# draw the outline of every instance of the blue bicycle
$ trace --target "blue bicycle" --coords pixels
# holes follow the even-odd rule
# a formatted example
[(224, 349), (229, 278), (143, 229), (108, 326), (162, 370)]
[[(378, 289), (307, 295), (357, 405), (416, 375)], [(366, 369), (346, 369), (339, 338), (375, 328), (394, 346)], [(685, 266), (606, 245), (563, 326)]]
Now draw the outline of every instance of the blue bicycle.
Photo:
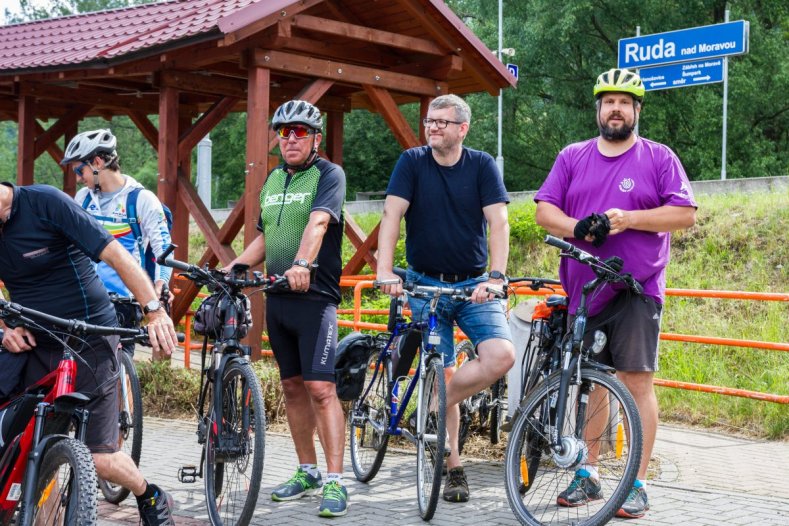
[[(403, 316), (404, 296), (392, 299), (390, 310), (388, 333), (377, 335), (373, 340), (373, 349), (366, 365), (366, 378), (361, 395), (353, 401), (349, 417), (351, 462), (358, 481), (367, 482), (373, 479), (379, 470), (386, 452), (390, 436), (402, 436), (415, 444), (417, 451), (417, 493), (420, 515), (426, 522), (433, 517), (437, 504), (441, 482), (443, 461), (446, 449), (446, 390), (442, 355), (436, 350), (441, 338), (436, 331), (438, 323), (436, 312), (440, 296), (447, 296), (455, 300), (467, 301), (474, 288), (465, 289), (425, 286), (404, 282), (403, 287), (406, 296), (429, 299), (427, 321), (407, 321)], [(399, 425), (406, 412), (415, 416), (404, 426)], [(393, 283), (385, 282), (374, 282), (376, 287)], [(417, 394), (415, 404), (410, 403), (415, 390)], [(417, 357), (416, 367), (411, 369), (415, 357)]]

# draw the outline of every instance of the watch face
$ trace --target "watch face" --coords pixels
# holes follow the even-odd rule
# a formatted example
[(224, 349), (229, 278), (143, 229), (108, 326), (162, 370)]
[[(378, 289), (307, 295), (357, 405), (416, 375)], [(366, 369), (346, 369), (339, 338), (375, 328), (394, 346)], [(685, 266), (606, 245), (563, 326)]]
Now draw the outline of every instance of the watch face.
[(309, 266), (309, 264), (307, 260), (305, 259), (299, 259), (294, 262), (297, 266), (305, 267), (303, 268), (308, 268)]
[(153, 300), (148, 303), (145, 306), (144, 310), (146, 314), (152, 311), (153, 311), (157, 310), (161, 308), (161, 303), (157, 300)]

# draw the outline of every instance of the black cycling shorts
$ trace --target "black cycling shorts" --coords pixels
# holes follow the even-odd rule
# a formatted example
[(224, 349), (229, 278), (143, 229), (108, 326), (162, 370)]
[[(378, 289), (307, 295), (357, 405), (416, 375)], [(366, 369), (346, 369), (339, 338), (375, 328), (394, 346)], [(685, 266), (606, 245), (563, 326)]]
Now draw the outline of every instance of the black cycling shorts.
[(602, 330), (606, 334), (608, 343), (601, 353), (592, 357), (597, 361), (613, 367), (618, 371), (629, 372), (654, 372), (658, 370), (658, 348), (662, 309), (662, 304), (657, 303), (652, 297), (636, 296), (622, 291), (598, 314), (588, 319), (585, 340), (586, 345), (592, 345), (594, 329)]
[[(119, 370), (118, 352), (119, 336), (89, 336), (85, 345), (73, 346), (80, 354), (76, 359), (77, 367), (76, 391), (87, 396), (92, 400), (85, 407), (90, 411), (85, 442), (92, 453), (113, 453), (118, 451), (119, 392), (118, 388)], [(47, 338), (37, 338), (37, 345), (29, 354), (24, 385), (28, 387), (57, 368), (62, 356), (62, 347), (57, 342)]]
[(282, 295), (269, 295), (266, 304), (266, 316), (267, 330), (272, 350), (279, 366), (281, 380), (301, 376), (307, 381), (326, 381), (334, 383), (335, 379), (334, 370), (337, 345), (337, 307), (334, 303), (289, 297)]
[[(118, 320), (119, 327), (126, 328), (139, 328), (143, 319), (143, 314), (141, 308), (138, 303), (117, 303), (113, 304)], [(122, 344), (122, 348), (130, 357), (134, 357), (135, 344), (133, 341)]]

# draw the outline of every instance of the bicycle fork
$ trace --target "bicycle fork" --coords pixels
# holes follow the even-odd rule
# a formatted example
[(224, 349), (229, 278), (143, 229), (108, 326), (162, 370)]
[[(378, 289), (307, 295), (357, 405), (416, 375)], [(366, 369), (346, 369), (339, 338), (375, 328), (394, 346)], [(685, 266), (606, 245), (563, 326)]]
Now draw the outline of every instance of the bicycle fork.
[[(586, 411), (589, 400), (590, 384), (581, 381), (580, 361), (577, 356), (573, 356), (570, 348), (565, 351), (564, 361), (558, 391), (551, 394), (549, 402), (548, 421), (550, 441), (554, 459), (557, 465), (563, 468), (571, 468), (582, 464), (588, 459), (588, 447), (583, 436), (586, 422)], [(577, 388), (578, 392), (573, 396), (577, 401), (574, 418), (575, 432), (563, 434), (568, 422), (568, 410), (572, 409), (568, 403), (572, 388)]]

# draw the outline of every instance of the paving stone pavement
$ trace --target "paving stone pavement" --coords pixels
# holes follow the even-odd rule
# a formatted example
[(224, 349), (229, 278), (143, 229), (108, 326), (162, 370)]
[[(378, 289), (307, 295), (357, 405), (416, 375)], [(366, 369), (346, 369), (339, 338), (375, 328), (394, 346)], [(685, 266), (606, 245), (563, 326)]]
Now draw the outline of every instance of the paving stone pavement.
[[(630, 521), (615, 519), (610, 523), (628, 523), (639, 526), (656, 525), (715, 526), (724, 524), (738, 526), (789, 526), (789, 486), (785, 482), (789, 467), (789, 442), (758, 441), (666, 425), (659, 428), (654, 456), (660, 461), (660, 475), (647, 485), (651, 508), (644, 519)], [(419, 517), (415, 491), (415, 458), (413, 454), (388, 451), (380, 472), (370, 484), (355, 481), (346, 453), (345, 481), (349, 491), (350, 508), (347, 516), (333, 519), (317, 518), (318, 496), (287, 503), (273, 503), (269, 497), (271, 489), (291, 476), (295, 468), (296, 458), (290, 437), (282, 434), (267, 433), (265, 463), (260, 497), (252, 524), (420, 525), (425, 523)], [(201, 481), (188, 485), (179, 483), (176, 476), (179, 465), (199, 463), (199, 451), (192, 422), (145, 418), (142, 466), (145, 477), (171, 492), (176, 504), (176, 524), (186, 526), (208, 524)], [(507, 504), (503, 480), (503, 468), (500, 462), (468, 460), (464, 462), (472, 494), (471, 502), (461, 504), (451, 504), (441, 501), (431, 525), (448, 526), (487, 524), (518, 525)], [(100, 526), (137, 525), (138, 519), (133, 499), (128, 499), (119, 507), (102, 502), (100, 508)], [(319, 462), (325, 470), (319, 448)]]

